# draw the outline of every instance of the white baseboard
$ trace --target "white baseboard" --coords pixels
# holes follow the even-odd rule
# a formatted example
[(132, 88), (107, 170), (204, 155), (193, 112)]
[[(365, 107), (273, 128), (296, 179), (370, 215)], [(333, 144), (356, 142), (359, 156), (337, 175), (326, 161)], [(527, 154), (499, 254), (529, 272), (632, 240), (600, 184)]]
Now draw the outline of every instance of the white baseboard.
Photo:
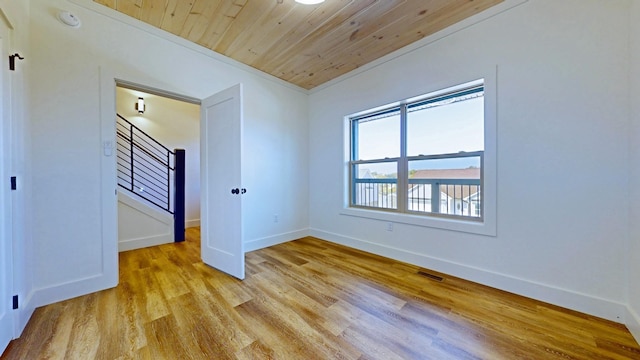
[(24, 296), (24, 299), (20, 299), (18, 311), (16, 315), (14, 326), (14, 334), (16, 338), (20, 337), (32, 315), (35, 310), (36, 306), (32, 305), (34, 304), (33, 299), (34, 293), (32, 290), (28, 295)]
[(637, 342), (640, 344), (640, 315), (634, 309), (627, 305), (627, 312), (625, 324)]
[(107, 274), (103, 273), (69, 282), (53, 285), (45, 288), (35, 289), (29, 305), (35, 308), (66, 300), (91, 293), (115, 287), (118, 283), (118, 274)]
[(302, 229), (294, 231), (276, 235), (247, 241), (244, 245), (245, 249), (245, 252), (249, 252), (286, 242), (309, 236), (309, 229)]
[(423, 267), (516, 294), (620, 323), (624, 323), (629, 310), (624, 304), (609, 300), (600, 298), (523, 279), (504, 274), (497, 273), (425, 255), (345, 236), (316, 229), (309, 229), (309, 235), (322, 239), (401, 261)]
[(161, 235), (157, 235), (143, 238), (131, 239), (118, 242), (118, 251), (121, 252), (126, 251), (164, 244), (173, 242), (173, 238), (172, 234), (165, 234)]
[(192, 219), (194, 220), (189, 220), (185, 221), (185, 228), (195, 227), (199, 227), (200, 225), (200, 219)]

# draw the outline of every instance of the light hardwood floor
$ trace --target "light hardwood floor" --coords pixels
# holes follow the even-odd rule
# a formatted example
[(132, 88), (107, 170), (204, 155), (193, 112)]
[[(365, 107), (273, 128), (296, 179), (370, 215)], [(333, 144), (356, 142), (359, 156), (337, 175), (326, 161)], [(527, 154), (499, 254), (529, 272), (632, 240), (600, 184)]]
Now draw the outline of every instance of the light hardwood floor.
[[(120, 284), (115, 288), (50, 305), (37, 309), (20, 339), (13, 341), (1, 359), (381, 359), (640, 359), (640, 348), (624, 326), (399, 262), (312, 238), (306, 238), (246, 254), (247, 278), (240, 282), (203, 264), (199, 255), (199, 229), (188, 229), (186, 242), (120, 253)], [(444, 277), (442, 282), (426, 277), (424, 272)]]

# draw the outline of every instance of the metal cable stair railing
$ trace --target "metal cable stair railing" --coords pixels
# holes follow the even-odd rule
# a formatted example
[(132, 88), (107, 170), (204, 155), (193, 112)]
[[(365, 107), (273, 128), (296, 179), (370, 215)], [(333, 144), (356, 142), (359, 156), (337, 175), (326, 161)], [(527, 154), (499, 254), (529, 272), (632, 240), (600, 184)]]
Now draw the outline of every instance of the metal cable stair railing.
[(181, 149), (170, 150), (123, 117), (117, 113), (116, 127), (117, 131), (117, 181), (119, 186), (174, 216), (175, 230), (175, 241), (184, 241), (185, 196), (184, 192), (185, 176), (185, 151)]

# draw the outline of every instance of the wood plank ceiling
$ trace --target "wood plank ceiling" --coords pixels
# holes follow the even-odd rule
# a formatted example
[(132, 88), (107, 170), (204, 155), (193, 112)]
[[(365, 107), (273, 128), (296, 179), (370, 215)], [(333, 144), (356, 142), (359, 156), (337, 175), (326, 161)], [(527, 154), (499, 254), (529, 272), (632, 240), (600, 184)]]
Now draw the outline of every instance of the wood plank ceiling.
[(292, 0), (93, 0), (99, 3), (279, 78), (306, 89), (311, 89), (480, 12), (500, 3), (505, 0), (328, 0), (318, 5), (301, 5)]

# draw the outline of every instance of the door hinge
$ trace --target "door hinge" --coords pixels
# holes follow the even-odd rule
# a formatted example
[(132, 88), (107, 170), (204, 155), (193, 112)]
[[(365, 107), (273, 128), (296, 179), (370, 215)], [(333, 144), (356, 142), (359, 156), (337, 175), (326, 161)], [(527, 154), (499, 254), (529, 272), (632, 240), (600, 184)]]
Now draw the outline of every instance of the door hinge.
[(12, 176), (10, 180), (11, 186), (11, 190), (17, 190), (17, 180), (16, 176)]
[(19, 305), (19, 299), (18, 295), (14, 295), (13, 298), (13, 310), (18, 309)]

